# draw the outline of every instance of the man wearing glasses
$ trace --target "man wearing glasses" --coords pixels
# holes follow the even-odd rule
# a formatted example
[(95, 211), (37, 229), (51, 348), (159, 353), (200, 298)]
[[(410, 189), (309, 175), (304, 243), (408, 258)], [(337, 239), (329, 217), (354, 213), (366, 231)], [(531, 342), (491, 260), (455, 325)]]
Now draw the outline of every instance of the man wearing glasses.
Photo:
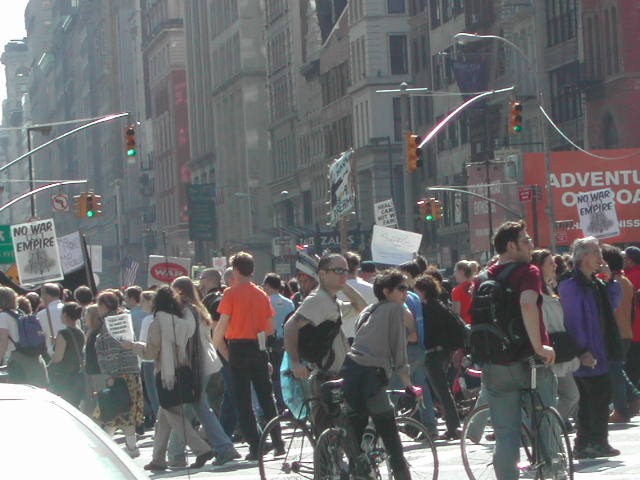
[[(359, 293), (347, 283), (348, 266), (345, 258), (339, 254), (329, 254), (322, 257), (318, 264), (319, 286), (308, 295), (285, 324), (284, 333), (285, 349), (289, 356), (292, 374), (295, 378), (302, 379), (310, 378), (307, 387), (308, 397), (319, 398), (319, 387), (323, 382), (336, 377), (346, 357), (349, 347), (345, 336), (340, 327), (344, 316), (356, 315), (366, 307), (367, 303)], [(323, 407), (314, 401), (310, 411), (314, 426), (314, 433), (318, 435), (330, 425)], [(338, 291), (344, 293), (350, 302), (344, 302), (337, 298)]]

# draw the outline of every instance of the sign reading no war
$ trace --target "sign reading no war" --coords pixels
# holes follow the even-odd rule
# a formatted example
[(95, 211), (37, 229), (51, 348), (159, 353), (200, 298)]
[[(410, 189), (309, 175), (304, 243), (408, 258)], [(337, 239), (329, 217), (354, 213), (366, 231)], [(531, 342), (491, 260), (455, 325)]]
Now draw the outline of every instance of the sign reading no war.
[(61, 266), (54, 222), (51, 218), (34, 222), (12, 225), (11, 232), (15, 257), (20, 279), (22, 284), (39, 284), (59, 280), (64, 278)]

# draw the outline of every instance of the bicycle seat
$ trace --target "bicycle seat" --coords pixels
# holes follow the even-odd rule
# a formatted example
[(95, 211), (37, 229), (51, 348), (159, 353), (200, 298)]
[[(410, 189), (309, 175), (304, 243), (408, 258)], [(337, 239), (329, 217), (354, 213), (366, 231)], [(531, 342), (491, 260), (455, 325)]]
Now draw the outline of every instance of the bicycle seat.
[(342, 402), (343, 394), (343, 387), (344, 381), (341, 377), (337, 379), (328, 381), (322, 383), (320, 387), (321, 393), (322, 398), (327, 405), (338, 405)]

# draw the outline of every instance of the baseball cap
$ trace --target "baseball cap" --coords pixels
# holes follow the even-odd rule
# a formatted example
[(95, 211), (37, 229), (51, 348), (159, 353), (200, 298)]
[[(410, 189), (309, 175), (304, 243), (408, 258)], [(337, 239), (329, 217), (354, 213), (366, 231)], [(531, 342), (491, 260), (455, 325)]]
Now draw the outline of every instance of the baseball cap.
[(640, 248), (635, 246), (630, 246), (625, 249), (625, 256), (629, 258), (635, 263), (640, 266)]

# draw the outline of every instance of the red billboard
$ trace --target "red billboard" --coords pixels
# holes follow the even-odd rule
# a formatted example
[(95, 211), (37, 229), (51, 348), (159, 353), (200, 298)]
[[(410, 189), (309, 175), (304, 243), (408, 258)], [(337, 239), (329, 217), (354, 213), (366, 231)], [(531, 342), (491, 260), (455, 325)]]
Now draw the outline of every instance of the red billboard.
[[(620, 226), (620, 235), (606, 239), (606, 243), (627, 243), (640, 242), (640, 149), (625, 149), (623, 150), (600, 150), (591, 152), (609, 159), (599, 159), (579, 151), (569, 151), (555, 152), (551, 153), (551, 177), (556, 221), (569, 221), (566, 226), (561, 224), (556, 237), (558, 246), (570, 245), (574, 239), (584, 236), (579, 225), (579, 217), (576, 205), (578, 194), (610, 187), (615, 192), (616, 210)], [(544, 156), (542, 153), (526, 153), (524, 157), (524, 184), (542, 186), (544, 194), (537, 204), (539, 238), (535, 244), (542, 246), (550, 246), (548, 215), (544, 214), (547, 203), (547, 196)], [(532, 204), (525, 207), (530, 233), (533, 229)]]

